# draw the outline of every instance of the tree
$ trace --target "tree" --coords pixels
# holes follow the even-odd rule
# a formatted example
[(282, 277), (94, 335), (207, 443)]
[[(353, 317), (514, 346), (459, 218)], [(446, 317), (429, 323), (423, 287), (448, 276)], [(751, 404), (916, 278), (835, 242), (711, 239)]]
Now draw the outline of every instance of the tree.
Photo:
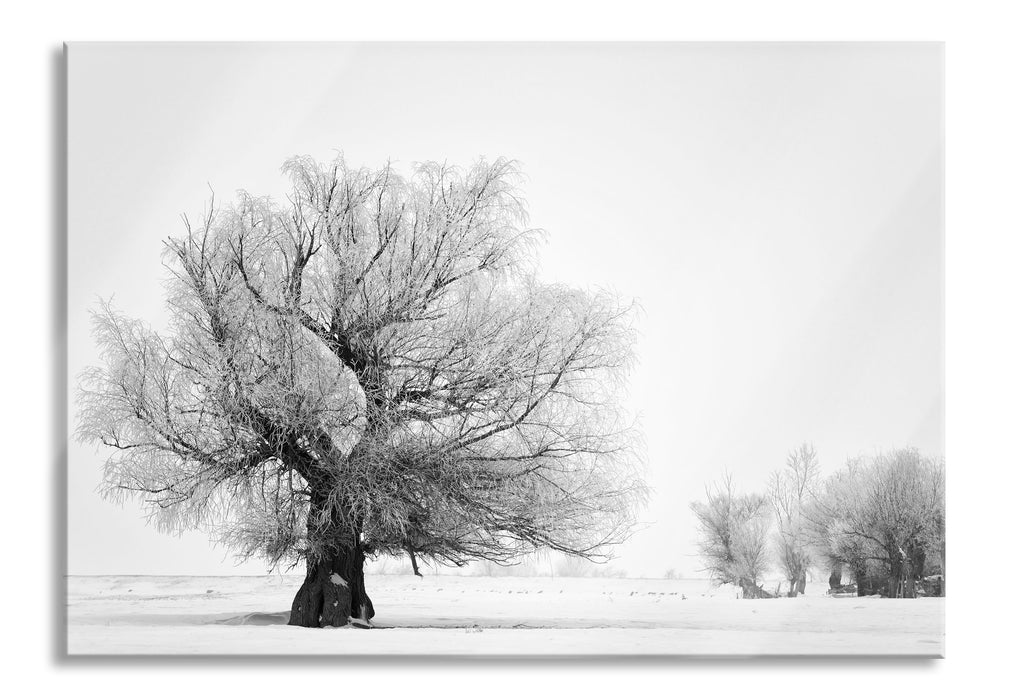
[(915, 597), (915, 580), (922, 578), (927, 554), (944, 550), (944, 460), (924, 457), (912, 447), (848, 461), (847, 469), (827, 482), (823, 493), (818, 499), (812, 520), (822, 549), (828, 558), (850, 564), (859, 582), (859, 593), (865, 592), (861, 579), (868, 574), (873, 566), (881, 568), (887, 579), (887, 596), (892, 597)]
[(939, 594), (945, 597), (946, 573), (945, 565), (946, 557), (945, 518), (945, 470), (943, 461), (939, 460), (933, 463), (930, 474), (932, 481), (932, 488), (936, 494), (936, 501), (927, 522), (923, 538), (926, 544), (926, 554), (934, 558), (937, 563), (939, 572)]
[(466, 171), (428, 162), (404, 178), (388, 166), (375, 170), (348, 168), (341, 157), (327, 166), (300, 156), (284, 163), (293, 186), (284, 204), (242, 192), (232, 206), (220, 210), (212, 200), (199, 226), (184, 218), (185, 234), (168, 240), (170, 329), (163, 335), (105, 305), (94, 318), (104, 363), (83, 376), (79, 437), (113, 448), (104, 470), (103, 492), (112, 498), (141, 497), (156, 524), (172, 532), (202, 526), (242, 557), (265, 556), (273, 565), (306, 563), (306, 577), (292, 604), (291, 625), (365, 625), (375, 612), (364, 586), (364, 559), (377, 554), (407, 555), (417, 573), (419, 562), (507, 561), (541, 547), (599, 560), (628, 535), (643, 492), (630, 432), (618, 402), (630, 356), (632, 309), (609, 294), (538, 282), (532, 272), (538, 232), (526, 229), (516, 166), (509, 161), (480, 162)]
[(706, 487), (706, 501), (692, 503), (691, 507), (699, 522), (699, 552), (707, 570), (715, 581), (741, 586), (745, 598), (767, 597), (758, 582), (767, 571), (770, 561), (768, 542), (769, 523), (765, 497), (755, 494), (739, 496), (735, 494), (731, 477), (726, 475), (722, 487), (716, 490)]
[(777, 538), (779, 561), (789, 580), (789, 597), (805, 592), (806, 575), (813, 559), (808, 542), (806, 513), (818, 479), (819, 465), (815, 449), (804, 442), (800, 447), (789, 453), (785, 470), (778, 470), (772, 475), (769, 486), (769, 501), (774, 512), (778, 529)]
[(880, 569), (880, 562), (873, 555), (869, 541), (853, 532), (850, 515), (858, 509), (864, 496), (865, 483), (854, 470), (854, 465), (850, 462), (845, 469), (827, 479), (814, 499), (813, 507), (807, 511), (807, 519), (813, 543), (831, 571), (831, 588), (840, 587), (842, 568), (847, 566), (855, 580), (858, 596), (866, 595), (872, 592), (872, 582)]

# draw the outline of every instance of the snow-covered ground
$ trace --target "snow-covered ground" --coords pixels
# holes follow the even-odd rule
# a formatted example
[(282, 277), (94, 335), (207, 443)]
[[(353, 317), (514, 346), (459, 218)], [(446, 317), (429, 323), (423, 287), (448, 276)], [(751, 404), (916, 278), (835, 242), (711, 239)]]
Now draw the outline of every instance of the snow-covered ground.
[(891, 600), (875, 598), (830, 598), (822, 595), (824, 584), (810, 583), (808, 596), (793, 599), (743, 600), (729, 587), (715, 588), (701, 580), (602, 579), (448, 576), (370, 575), (367, 587), (376, 607), (375, 629), (305, 629), (286, 626), (288, 608), (301, 579), (297, 575), (262, 577), (68, 577), (68, 653), (73, 654), (354, 654), (539, 656), (602, 655), (915, 655), (935, 657), (944, 654), (944, 599)]

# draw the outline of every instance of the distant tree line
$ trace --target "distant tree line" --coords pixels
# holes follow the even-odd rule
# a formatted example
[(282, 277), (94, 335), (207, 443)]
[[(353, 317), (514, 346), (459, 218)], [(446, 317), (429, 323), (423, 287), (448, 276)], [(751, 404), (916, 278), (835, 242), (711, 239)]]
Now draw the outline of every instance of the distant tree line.
[(945, 460), (926, 456), (912, 447), (849, 460), (844, 470), (823, 478), (814, 447), (805, 443), (789, 454), (784, 469), (772, 473), (765, 493), (738, 494), (729, 474), (719, 486), (706, 488), (706, 499), (691, 504), (699, 525), (699, 554), (713, 580), (740, 586), (744, 597), (756, 598), (776, 595), (764, 590), (761, 582), (774, 568), (783, 572), (789, 584), (788, 597), (804, 593), (809, 574), (815, 567), (828, 571), (831, 590), (842, 590), (842, 575), (847, 572), (857, 595), (881, 594), (887, 597), (913, 598), (922, 593), (945, 596)]

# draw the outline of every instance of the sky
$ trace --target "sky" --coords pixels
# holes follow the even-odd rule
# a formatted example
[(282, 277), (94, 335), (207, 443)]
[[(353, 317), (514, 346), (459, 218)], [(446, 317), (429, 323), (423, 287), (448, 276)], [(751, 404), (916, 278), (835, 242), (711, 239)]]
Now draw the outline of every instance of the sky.
[[(72, 44), (69, 49), (68, 320), (71, 427), (75, 424), (74, 391), (80, 370), (98, 362), (88, 316), (100, 298), (112, 297), (123, 312), (164, 326), (162, 241), (181, 230), (181, 214), (199, 215), (212, 192), (225, 202), (238, 190), (283, 196), (282, 162), (296, 153), (325, 161), (341, 150), (351, 166), (377, 167), (389, 160), (403, 172), (426, 159), (466, 165), (480, 157), (516, 159), (521, 164), (531, 225), (549, 234), (539, 253), (539, 273), (544, 280), (611, 289), (640, 306), (636, 360), (626, 401), (642, 427), (651, 497), (639, 533), (617, 550), (614, 565), (632, 575), (701, 575), (691, 503), (727, 471), (742, 490), (759, 490), (802, 441), (816, 445), (824, 472), (838, 470), (849, 456), (909, 445), (931, 454), (943, 453), (943, 56), (941, 44)], [(108, 503), (96, 494), (104, 454), (70, 439), (68, 484), (68, 574), (265, 574), (265, 563), (236, 563), (199, 532), (173, 537), (146, 526), (140, 506)]]

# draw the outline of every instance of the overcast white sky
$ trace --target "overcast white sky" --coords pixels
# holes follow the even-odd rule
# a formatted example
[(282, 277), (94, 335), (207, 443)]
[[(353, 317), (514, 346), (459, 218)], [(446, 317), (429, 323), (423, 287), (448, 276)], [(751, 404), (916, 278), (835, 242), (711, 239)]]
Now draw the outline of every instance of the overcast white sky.
[[(550, 232), (541, 254), (542, 276), (576, 285), (603, 285), (641, 303), (640, 338), (630, 400), (645, 429), (652, 502), (643, 519), (651, 524), (622, 548), (616, 565), (634, 575), (659, 575), (672, 566), (690, 576), (698, 567), (689, 502), (703, 496), (704, 485), (729, 469), (743, 489), (760, 489), (797, 443), (814, 442), (826, 471), (840, 467), (848, 455), (909, 444), (933, 454), (943, 452), (942, 145), (942, 50), (940, 44), (435, 45), (72, 45), (69, 54), (69, 369), (72, 387), (81, 368), (97, 361), (87, 313), (99, 297), (113, 296), (125, 312), (163, 324), (161, 241), (179, 230), (181, 212), (199, 213), (212, 186), (222, 200), (238, 189), (281, 195), (286, 189), (278, 167), (293, 154), (325, 158), (341, 148), (351, 165), (376, 166), (390, 158), (402, 168), (428, 158), (466, 165), (479, 156), (515, 158), (523, 164), (531, 223)], [(139, 507), (107, 504), (95, 494), (103, 458), (94, 449), (71, 443), (69, 457), (69, 573), (261, 573), (266, 567), (253, 562), (239, 567), (198, 533), (176, 539), (145, 527)]]

